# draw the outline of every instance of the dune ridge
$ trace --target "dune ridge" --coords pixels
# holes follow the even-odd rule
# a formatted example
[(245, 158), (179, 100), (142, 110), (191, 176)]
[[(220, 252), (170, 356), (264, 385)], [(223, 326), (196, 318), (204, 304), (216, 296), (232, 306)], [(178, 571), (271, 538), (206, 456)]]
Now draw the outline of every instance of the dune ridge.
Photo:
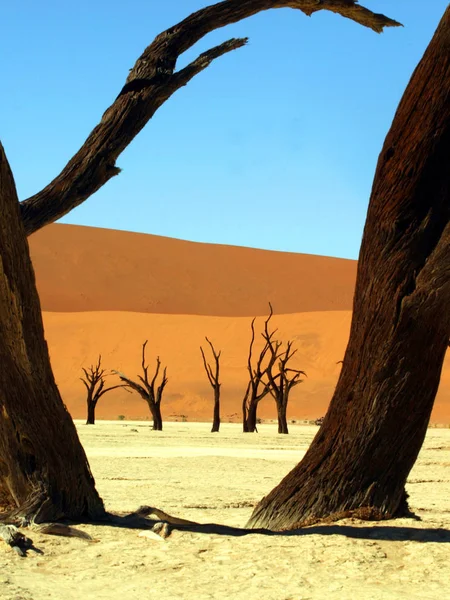
[(266, 314), (270, 300), (278, 313), (292, 313), (351, 309), (356, 275), (356, 261), (327, 257), (185, 241), (159, 236), (72, 225), (54, 224), (41, 230), (29, 238), (30, 250), (43, 310), (55, 312), (100, 311), (123, 311), (166, 314), (190, 314), (214, 316), (250, 316)]

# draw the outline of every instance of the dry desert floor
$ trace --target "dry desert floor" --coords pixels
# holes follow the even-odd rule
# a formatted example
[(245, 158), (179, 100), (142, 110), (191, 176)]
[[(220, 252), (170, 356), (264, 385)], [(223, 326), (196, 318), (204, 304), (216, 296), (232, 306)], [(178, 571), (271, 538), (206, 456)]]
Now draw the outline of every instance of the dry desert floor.
[[(422, 520), (404, 519), (378, 523), (347, 520), (331, 525), (316, 526), (288, 534), (217, 535), (175, 531), (167, 539), (142, 537), (140, 531), (108, 526), (78, 525), (94, 538), (95, 542), (32, 533), (31, 537), (44, 554), (29, 553), (28, 558), (20, 558), (4, 544), (0, 545), (0, 598), (7, 600), (99, 599), (103, 600), (180, 599), (304, 600), (309, 599), (443, 599), (448, 597), (450, 585), (450, 429), (429, 429), (426, 442), (407, 484), (411, 507)], [(149, 423), (100, 421), (94, 426), (77, 425), (102, 497), (109, 511), (131, 511), (141, 504), (149, 504), (177, 516), (197, 521), (243, 526), (250, 515), (253, 507), (301, 458), (317, 430), (315, 426), (291, 425), (290, 436), (279, 436), (273, 424), (261, 424), (259, 434), (242, 434), (238, 424), (223, 423), (220, 434), (210, 434), (208, 423), (166, 423), (164, 432), (152, 432)]]

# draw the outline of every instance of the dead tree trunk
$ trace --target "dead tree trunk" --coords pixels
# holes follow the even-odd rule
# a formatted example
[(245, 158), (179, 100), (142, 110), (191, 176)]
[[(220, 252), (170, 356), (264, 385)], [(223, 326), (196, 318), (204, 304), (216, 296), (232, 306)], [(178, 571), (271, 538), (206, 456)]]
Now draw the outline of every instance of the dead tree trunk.
[(278, 434), (287, 434), (289, 433), (287, 421), (287, 404), (278, 404), (277, 407), (278, 430)]
[[(267, 375), (267, 364), (263, 367), (270, 346), (268, 342), (265, 343), (256, 362), (254, 367), (252, 361), (253, 347), (255, 339), (255, 322), (256, 318), (253, 318), (251, 325), (251, 339), (249, 347), (249, 352), (247, 364), (247, 368), (249, 375), (249, 380), (244, 397), (242, 406), (243, 414), (243, 432), (247, 432), (252, 433), (257, 432), (257, 410), (259, 402), (270, 392), (269, 382), (264, 379)], [(266, 322), (265, 328), (272, 315), (270, 314)]]
[(142, 384), (135, 382), (122, 373), (114, 371), (128, 388), (135, 391), (145, 400), (149, 407), (153, 420), (153, 430), (161, 431), (163, 427), (161, 412), (161, 404), (163, 392), (168, 380), (166, 375), (167, 367), (164, 368), (162, 378), (160, 383), (156, 388), (156, 381), (159, 374), (161, 363), (159, 355), (156, 360), (156, 367), (155, 374), (150, 382), (148, 378), (148, 365), (146, 365), (145, 352), (148, 339), (143, 343), (142, 350), (142, 360), (141, 365), (143, 373), (143, 377), (139, 375), (138, 377)]
[(211, 348), (215, 363), (215, 367), (214, 371), (209, 363), (207, 363), (203, 348), (200, 346), (204, 367), (209, 381), (214, 391), (214, 397), (213, 420), (211, 432), (219, 432), (220, 426), (220, 389), (221, 385), (219, 381), (220, 361), (221, 351), (216, 352), (213, 345), (210, 340), (206, 337), (206, 340)]
[(304, 380), (299, 379), (301, 375), (307, 375), (302, 371), (288, 368), (287, 365), (289, 361), (296, 352), (296, 350), (292, 351), (292, 342), (288, 340), (286, 351), (280, 356), (278, 365), (279, 373), (273, 377), (271, 369), (268, 374), (270, 386), (270, 391), (275, 401), (277, 407), (278, 425), (278, 434), (288, 434), (287, 415), (287, 409), (290, 393), (293, 387), (299, 384)]
[(90, 400), (89, 396), (88, 395), (87, 404), (87, 416), (86, 425), (94, 425), (95, 423), (95, 412), (96, 404)]
[(197, 11), (181, 22), (158, 35), (137, 61), (115, 101), (104, 113), (100, 122), (77, 153), (55, 179), (41, 191), (19, 205), (12, 176), (3, 151), (0, 146), (0, 407), (0, 496), (16, 507), (15, 515), (23, 520), (98, 519), (104, 514), (103, 504), (96, 491), (87, 460), (70, 417), (63, 404), (53, 378), (44, 337), (39, 302), (25, 237), (58, 219), (83, 202), (121, 171), (116, 165), (117, 158), (168, 98), (219, 57), (245, 44), (247, 39), (232, 39), (203, 53), (194, 61), (179, 71), (175, 70), (178, 57), (211, 31), (268, 9), (288, 7), (296, 8), (309, 15), (320, 10), (329, 10), (379, 32), (386, 26), (397, 26), (396, 22), (366, 9), (351, 0), (336, 0), (332, 6), (311, 5), (311, 0), (296, 0), (295, 7), (290, 0), (226, 0)]
[(160, 403), (156, 403), (155, 406), (154, 410), (154, 414), (153, 429), (158, 431), (162, 431), (163, 427), (163, 424), (161, 412), (161, 408)]
[(422, 446), (438, 386), (450, 331), (450, 178), (449, 173), (450, 137), (450, 11), (449, 7), (404, 94), (379, 158), (370, 201), (360, 255), (350, 338), (337, 387), (322, 426), (304, 458), (254, 510), (248, 526), (276, 529), (290, 528), (332, 515), (350, 515), (379, 519), (406, 515), (408, 510), (405, 482)]
[(23, 225), (20, 219), (19, 205), (13, 180), (3, 149), (0, 144), (0, 408), (0, 495), (13, 511), (11, 516), (20, 521), (49, 521), (65, 518), (81, 520), (102, 518), (104, 511), (103, 504), (95, 489), (95, 484), (83, 449), (79, 441), (74, 424), (62, 401), (51, 370), (47, 346), (45, 342), (40, 306)]
[(86, 425), (95, 424), (95, 413), (97, 404), (100, 398), (106, 393), (115, 389), (128, 386), (124, 385), (117, 385), (106, 388), (104, 387), (106, 380), (105, 370), (101, 368), (101, 354), (96, 365), (91, 365), (88, 369), (82, 368), (85, 376), (80, 378), (87, 390), (87, 418)]
[(257, 402), (253, 402), (248, 408), (246, 422), (246, 431), (250, 433), (258, 433), (257, 426)]
[[(270, 312), (269, 317), (266, 321), (264, 331), (262, 335), (266, 342), (270, 356), (266, 371), (269, 384), (269, 390), (275, 401), (277, 407), (278, 429), (278, 434), (288, 434), (287, 415), (287, 408), (290, 392), (292, 388), (302, 382), (300, 376), (306, 374), (302, 371), (289, 368), (288, 363), (298, 350), (292, 350), (292, 342), (288, 340), (286, 350), (281, 352), (282, 342), (273, 339), (275, 331), (269, 333), (269, 322), (273, 314), (272, 305), (269, 303)], [(278, 374), (274, 375), (273, 371), (275, 363), (278, 363)]]

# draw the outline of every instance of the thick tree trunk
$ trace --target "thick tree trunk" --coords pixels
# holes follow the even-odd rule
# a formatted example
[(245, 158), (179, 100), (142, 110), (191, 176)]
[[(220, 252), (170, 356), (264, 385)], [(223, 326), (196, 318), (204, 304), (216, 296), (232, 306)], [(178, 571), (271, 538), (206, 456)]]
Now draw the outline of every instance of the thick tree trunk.
[(287, 407), (286, 403), (282, 402), (277, 402), (278, 429), (278, 434), (289, 434), (288, 428), (287, 419)]
[(252, 433), (257, 432), (257, 403), (251, 403), (247, 411), (246, 419), (244, 425), (244, 432), (248, 432)]
[(387, 518), (407, 514), (405, 482), (422, 446), (438, 386), (450, 332), (450, 174), (450, 12), (448, 8), (429, 47), (411, 79), (379, 157), (360, 254), (351, 333), (339, 381), (323, 424), (304, 458), (254, 510), (248, 526), (276, 529), (291, 528), (325, 517), (351, 514), (364, 518)]
[(45, 342), (39, 301), (24, 228), (20, 217), (19, 206), (13, 179), (3, 149), (0, 144), (0, 450), (0, 495), (14, 510), (12, 514), (17, 520), (43, 522), (66, 518), (75, 519), (101, 518), (104, 514), (103, 504), (95, 489), (95, 484), (83, 449), (79, 441), (74, 424), (62, 401), (52, 373), (47, 346)]
[(163, 426), (160, 403), (156, 403), (154, 404), (153, 413), (153, 429), (157, 431), (162, 431), (163, 427)]
[(211, 432), (219, 432), (220, 426), (220, 389), (216, 388), (215, 387), (214, 394), (214, 401), (213, 422)]
[(95, 415), (96, 403), (92, 402), (93, 401), (88, 401), (87, 404), (87, 418), (86, 425), (93, 424), (95, 424)]

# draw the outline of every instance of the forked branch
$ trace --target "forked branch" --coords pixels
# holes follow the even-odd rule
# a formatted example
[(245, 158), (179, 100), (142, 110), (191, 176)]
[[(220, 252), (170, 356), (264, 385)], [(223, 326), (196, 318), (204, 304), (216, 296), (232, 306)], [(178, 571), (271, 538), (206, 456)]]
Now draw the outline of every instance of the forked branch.
[[(249, 380), (244, 397), (242, 405), (243, 415), (243, 428), (244, 432), (257, 432), (257, 419), (256, 415), (259, 402), (270, 392), (270, 383), (267, 378), (267, 373), (271, 358), (267, 356), (270, 349), (270, 342), (277, 330), (275, 329), (265, 343), (256, 361), (256, 363), (253, 367), (253, 347), (255, 339), (255, 322), (256, 318), (253, 318), (251, 325), (251, 338), (247, 363), (247, 368), (249, 375)], [(273, 313), (271, 304), (269, 302), (270, 311), (264, 325), (264, 329), (266, 332)]]
[(167, 373), (167, 367), (164, 368), (161, 380), (158, 386), (156, 384), (161, 365), (160, 356), (156, 357), (156, 367), (154, 375), (151, 381), (149, 381), (148, 372), (149, 365), (146, 362), (145, 352), (148, 341), (147, 339), (142, 346), (142, 355), (141, 366), (144, 376), (138, 375), (139, 383), (131, 379), (124, 374), (118, 371), (114, 371), (125, 384), (128, 387), (136, 392), (147, 402), (153, 418), (153, 429), (158, 430), (162, 430), (161, 402), (164, 389), (168, 382)]
[[(301, 376), (306, 374), (305, 372), (297, 369), (288, 368), (288, 363), (296, 353), (298, 349), (293, 349), (293, 341), (288, 341), (286, 345), (286, 349), (282, 351), (282, 342), (273, 339), (276, 330), (269, 332), (269, 320), (273, 313), (271, 304), (269, 302), (270, 312), (269, 319), (266, 320), (264, 331), (262, 335), (266, 342), (270, 356), (266, 370), (268, 382), (269, 391), (275, 401), (277, 407), (278, 425), (278, 433), (288, 434), (287, 415), (287, 406), (291, 389), (302, 382)], [(278, 373), (274, 375), (274, 369), (276, 362), (278, 367)]]
[(91, 366), (87, 369), (82, 367), (85, 376), (80, 378), (87, 390), (87, 419), (86, 424), (95, 424), (95, 412), (97, 404), (100, 398), (106, 393), (119, 388), (127, 387), (127, 384), (120, 384), (104, 388), (106, 380), (105, 369), (101, 369), (101, 355), (99, 355), (97, 364)]

